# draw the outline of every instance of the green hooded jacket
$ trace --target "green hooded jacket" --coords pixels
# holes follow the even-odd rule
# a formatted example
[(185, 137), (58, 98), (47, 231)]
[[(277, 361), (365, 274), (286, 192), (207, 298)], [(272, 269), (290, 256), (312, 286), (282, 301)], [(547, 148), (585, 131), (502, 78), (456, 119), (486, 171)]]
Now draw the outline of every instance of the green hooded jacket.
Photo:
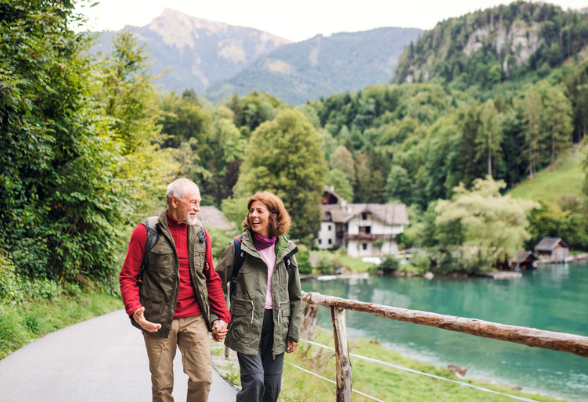
[[(245, 254), (245, 258), (236, 278), (236, 289), (230, 303), (231, 322), (228, 327), (228, 333), (224, 344), (237, 352), (249, 355), (257, 355), (261, 334), (265, 307), (268, 277), (268, 268), (253, 244), (251, 233), (247, 229), (242, 236), (241, 249)], [(287, 339), (298, 343), (302, 311), (301, 285), (297, 263), (294, 255), (298, 250), (294, 243), (284, 236), (279, 236), (275, 244), (276, 258), (272, 279), (274, 335), (273, 356), (286, 352)], [(218, 273), (221, 277), (223, 285), (223, 290), (228, 303), (228, 290), (227, 283), (231, 280), (233, 268), (235, 248), (233, 240), (222, 256), (216, 267)], [(285, 262), (287, 255), (290, 259), (291, 265), (287, 268)]]

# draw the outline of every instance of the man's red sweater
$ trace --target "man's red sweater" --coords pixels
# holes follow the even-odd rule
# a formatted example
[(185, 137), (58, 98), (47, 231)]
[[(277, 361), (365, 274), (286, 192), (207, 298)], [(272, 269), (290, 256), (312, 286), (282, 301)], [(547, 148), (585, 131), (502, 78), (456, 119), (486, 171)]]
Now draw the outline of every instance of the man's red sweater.
[[(188, 237), (188, 225), (178, 222), (167, 214), (168, 226), (174, 241), (179, 259), (180, 283), (174, 319), (202, 314), (198, 304), (189, 268)], [(147, 236), (147, 230), (143, 224), (139, 224), (133, 231), (124, 263), (119, 278), (121, 286), (121, 292), (126, 311), (131, 319), (134, 312), (141, 308), (139, 296), (139, 287), (136, 280), (143, 261)], [(231, 318), (226, 306), (220, 276), (214, 270), (212, 254), (212, 247), (208, 231), (206, 231), (206, 252), (205, 256), (209, 269), (204, 269), (208, 294), (209, 304), (212, 312), (225, 322), (229, 323)]]

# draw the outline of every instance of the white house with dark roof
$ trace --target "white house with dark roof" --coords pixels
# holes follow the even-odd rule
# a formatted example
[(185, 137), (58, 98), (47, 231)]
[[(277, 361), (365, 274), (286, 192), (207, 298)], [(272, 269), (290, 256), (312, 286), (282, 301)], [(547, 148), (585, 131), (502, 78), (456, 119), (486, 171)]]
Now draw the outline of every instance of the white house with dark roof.
[(316, 243), (319, 248), (326, 249), (336, 247), (345, 247), (349, 255), (355, 257), (379, 254), (390, 254), (398, 251), (398, 246), (395, 237), (404, 231), (404, 226), (409, 224), (407, 213), (405, 205), (357, 204), (343, 204), (321, 205), (321, 228)]

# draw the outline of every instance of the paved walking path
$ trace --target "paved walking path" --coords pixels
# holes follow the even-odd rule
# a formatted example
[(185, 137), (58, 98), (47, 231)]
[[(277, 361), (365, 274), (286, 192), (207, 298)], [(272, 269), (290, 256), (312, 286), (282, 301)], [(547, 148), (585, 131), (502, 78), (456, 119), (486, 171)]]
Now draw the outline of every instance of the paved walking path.
[[(151, 388), (150, 375), (145, 347), (140, 331), (131, 326), (124, 311), (120, 310), (63, 329), (45, 336), (18, 350), (0, 361), (0, 402), (26, 402), (30, 401), (59, 402), (146, 402), (151, 400)], [(213, 379), (211, 392), (209, 398), (210, 402), (226, 402), (235, 400), (236, 391), (232, 388), (213, 370)], [(183, 373), (179, 350), (174, 363), (175, 380), (174, 393), (176, 401), (186, 401), (188, 375)]]

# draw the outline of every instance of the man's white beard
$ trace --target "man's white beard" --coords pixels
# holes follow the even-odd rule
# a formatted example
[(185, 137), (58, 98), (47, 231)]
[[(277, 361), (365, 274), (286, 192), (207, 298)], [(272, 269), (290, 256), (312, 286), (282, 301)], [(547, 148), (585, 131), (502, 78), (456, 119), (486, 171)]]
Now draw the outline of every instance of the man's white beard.
[(189, 225), (195, 225), (197, 221), (197, 214), (190, 214), (190, 213), (186, 215), (186, 217), (181, 221)]

